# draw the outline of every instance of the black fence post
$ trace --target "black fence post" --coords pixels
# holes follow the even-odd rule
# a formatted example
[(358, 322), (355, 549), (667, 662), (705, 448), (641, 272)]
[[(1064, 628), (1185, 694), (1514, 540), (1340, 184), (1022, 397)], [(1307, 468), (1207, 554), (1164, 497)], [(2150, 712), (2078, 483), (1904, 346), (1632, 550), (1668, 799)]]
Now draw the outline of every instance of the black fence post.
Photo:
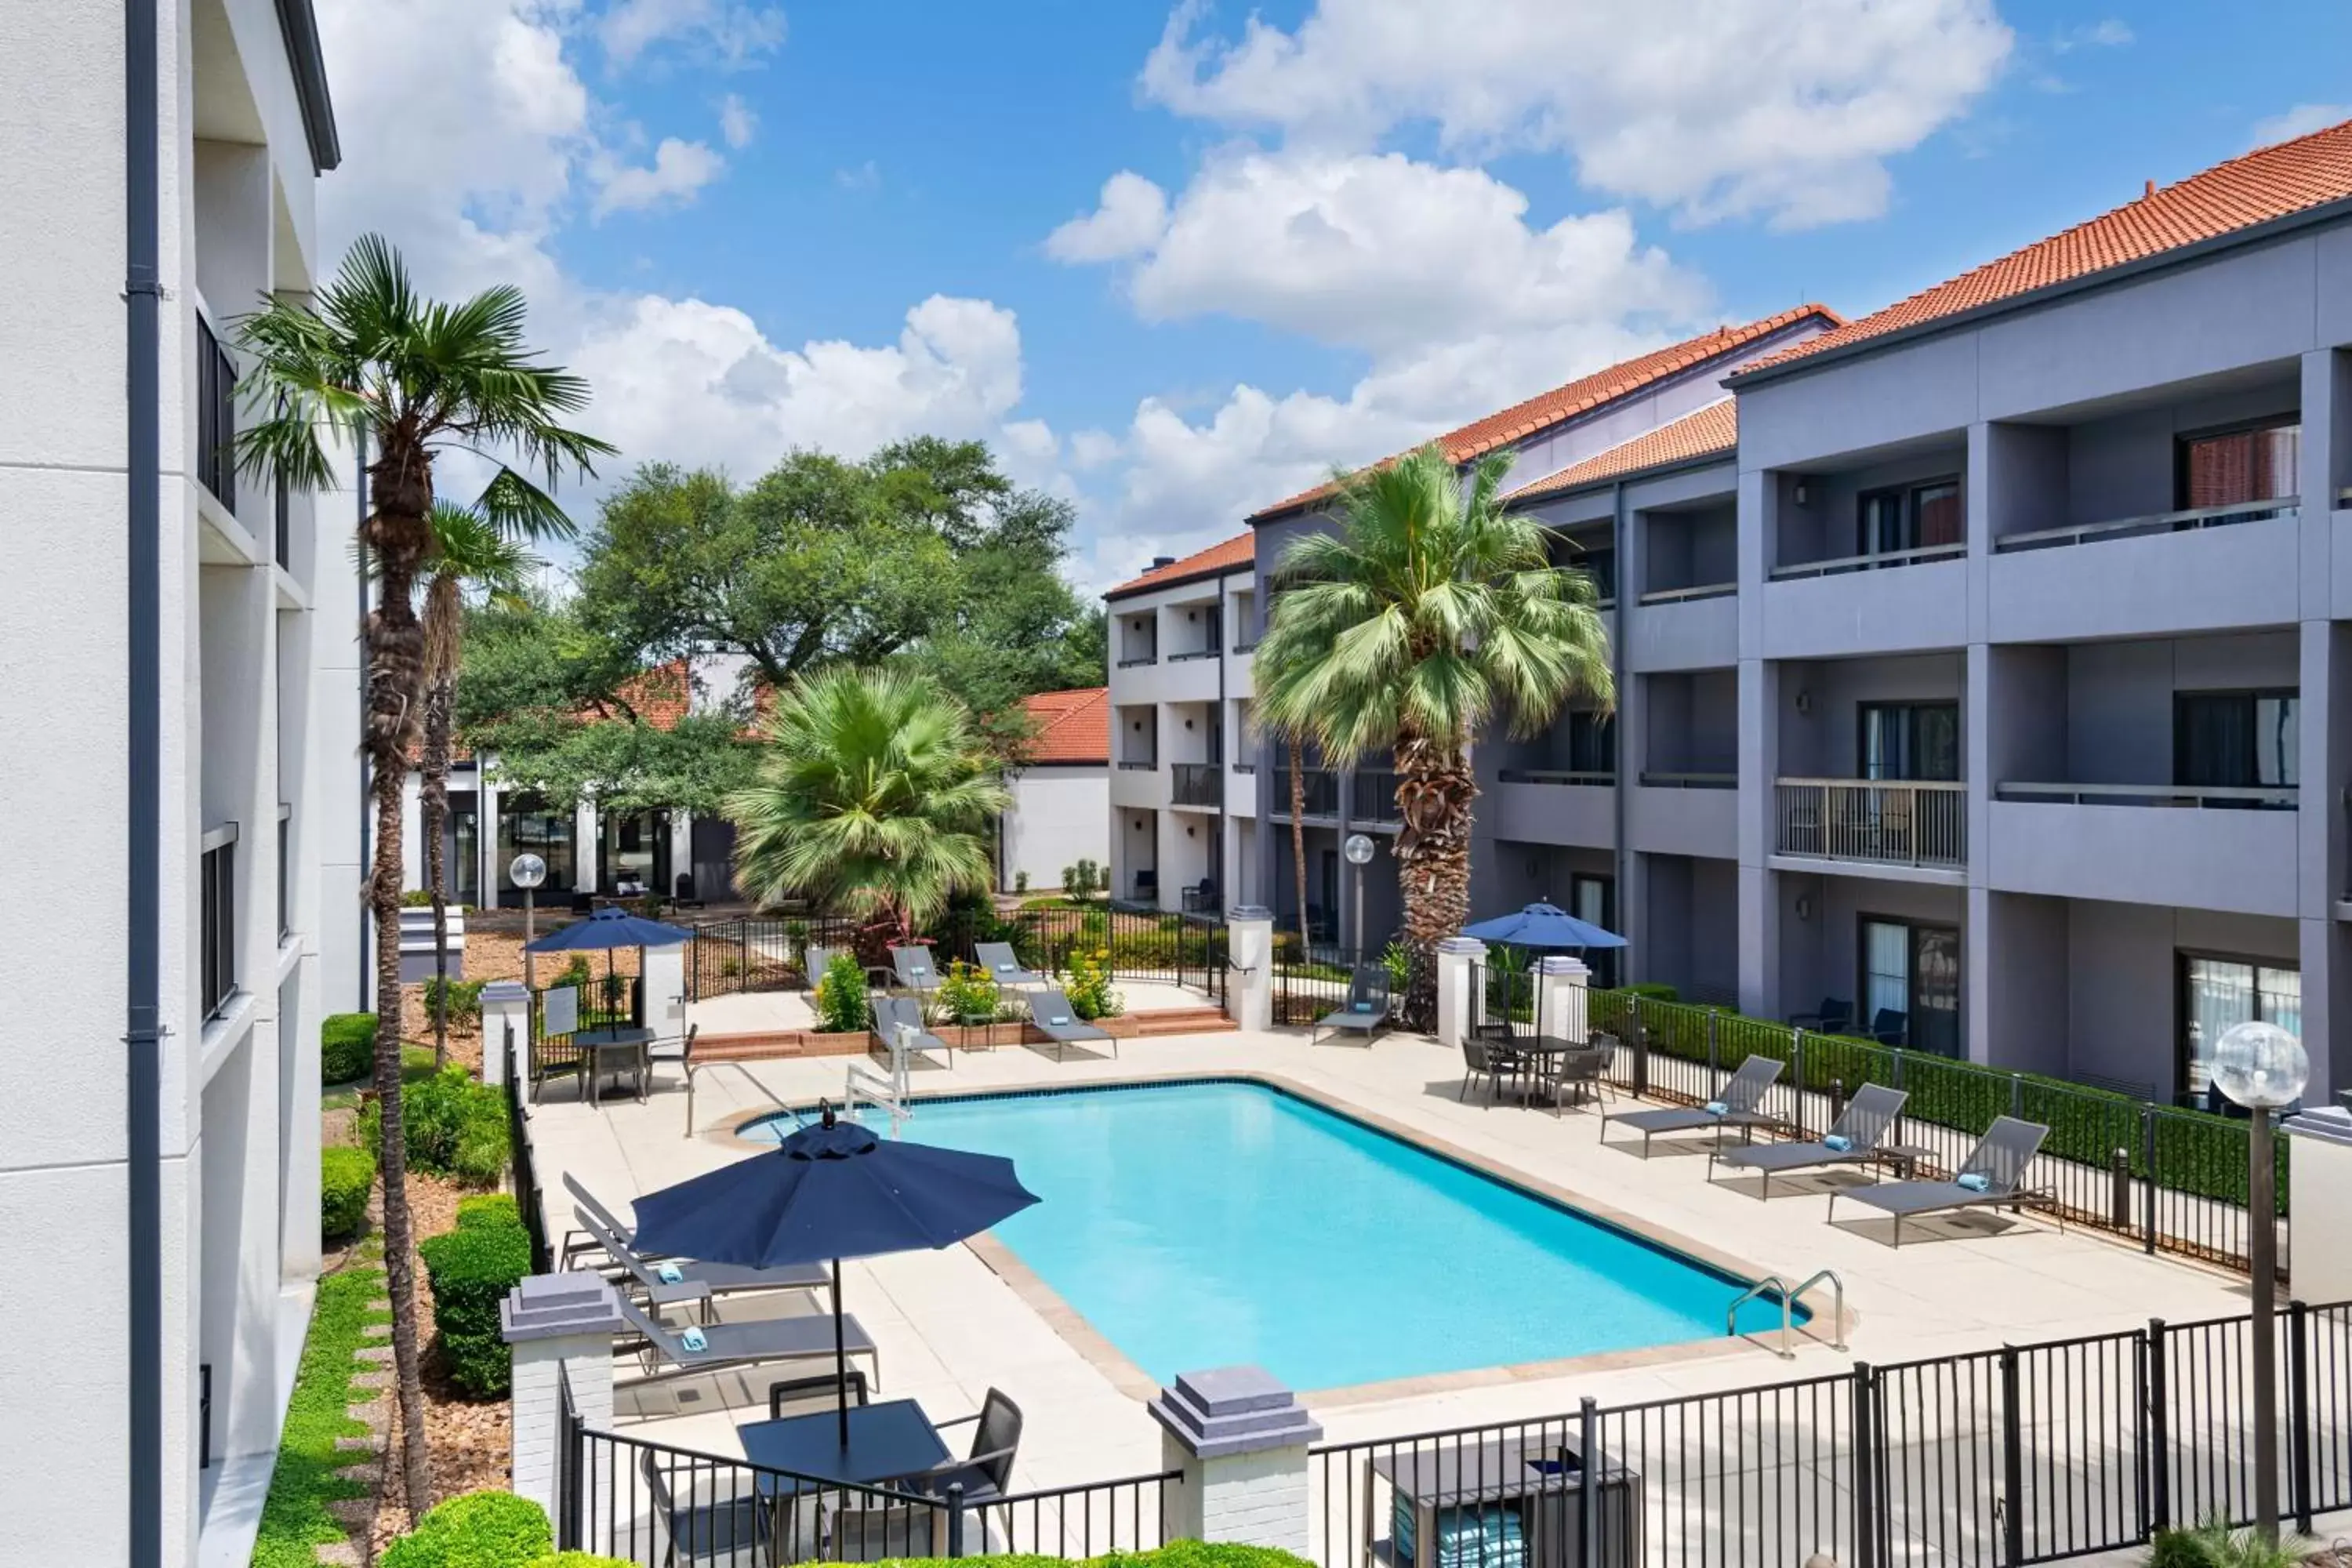
[(2025, 1563), (2021, 1431), (2019, 1358), (2015, 1346), (2004, 1345), (2000, 1351), (2000, 1370), (2001, 1394), (2002, 1489), (2000, 1510), (2004, 1563), (2013, 1568)]
[(2168, 1408), (2168, 1353), (2164, 1319), (2150, 1319), (2146, 1340), (2147, 1360), (2146, 1419), (2147, 1435), (2144, 1451), (2148, 1468), (2149, 1533), (2170, 1528), (2170, 1426)]
[(2157, 1112), (2152, 1103), (2142, 1107), (2142, 1146), (2144, 1215), (2144, 1251), (2152, 1256), (2158, 1249), (2158, 1217), (2157, 1168)]
[(1857, 1568), (1877, 1568), (1879, 1531), (1877, 1486), (1880, 1460), (1875, 1406), (1875, 1374), (1868, 1363), (1856, 1361), (1852, 1367), (1853, 1406), (1851, 1419), (1852, 1429), (1853, 1520), (1853, 1558)]
[(557, 1491), (556, 1545), (562, 1551), (579, 1551), (581, 1544), (579, 1522), (579, 1478), (583, 1466), (583, 1422), (576, 1412), (568, 1411), (564, 1414)]
[(1597, 1402), (1589, 1394), (1580, 1400), (1580, 1504), (1579, 1563), (1584, 1568), (1600, 1568), (1601, 1562), (1601, 1457), (1598, 1451)]
[(2132, 1177), (2129, 1151), (2118, 1145), (2111, 1152), (2111, 1198), (2110, 1225), (2117, 1232), (2127, 1235), (2131, 1228), (2131, 1183)]
[(2307, 1537), (2312, 1533), (2313, 1498), (2310, 1415), (2308, 1314), (2305, 1301), (2293, 1300), (2288, 1306), (2289, 1331), (2287, 1338), (2289, 1503), (2298, 1534)]
[(1805, 1114), (1807, 1095), (1804, 1065), (1805, 1031), (1801, 1027), (1791, 1030), (1791, 1071), (1795, 1111), (1792, 1121), (1799, 1137), (1803, 1137), (1807, 1131)]
[(2011, 1076), (2011, 1104), (2010, 1114), (2014, 1118), (2023, 1120), (2023, 1082), (2021, 1074), (2012, 1072)]
[(1647, 1097), (1649, 1079), (1648, 1042), (1648, 1027), (1642, 1005), (1642, 999), (1638, 995), (1629, 999), (1629, 1009), (1634, 1049), (1633, 1093), (1636, 1099)]
[(1829, 1086), (1830, 1106), (1830, 1120), (1832, 1125), (1842, 1116), (1846, 1104), (1846, 1095), (1842, 1077), (1832, 1077)]
[(1714, 1076), (1719, 1068), (1719, 1060), (1717, 1030), (1719, 1009), (1710, 1006), (1707, 1011), (1706, 1025), (1707, 1064), (1709, 1074), (1708, 1083), (1711, 1090), (1714, 1081)]
[(949, 1485), (946, 1501), (946, 1556), (950, 1559), (961, 1558), (965, 1553), (964, 1525), (962, 1504), (963, 1486), (960, 1481)]

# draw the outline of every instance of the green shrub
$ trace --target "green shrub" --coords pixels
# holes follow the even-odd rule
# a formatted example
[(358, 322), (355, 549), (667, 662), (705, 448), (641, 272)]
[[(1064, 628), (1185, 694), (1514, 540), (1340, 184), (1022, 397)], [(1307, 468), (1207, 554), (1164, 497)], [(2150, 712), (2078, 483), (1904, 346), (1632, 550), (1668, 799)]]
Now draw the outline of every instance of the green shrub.
[(493, 1182), (502, 1174), (511, 1155), (511, 1132), (505, 1096), (499, 1088), (477, 1082), (463, 1067), (453, 1064), (433, 1076), (406, 1086), (403, 1101), (408, 1161), (422, 1170), (478, 1184)]
[(1029, 891), (1030, 880), (1029, 873), (1025, 869), (1015, 871), (1013, 892), (1017, 895), (1025, 894)]
[(578, 986), (585, 990), (594, 979), (593, 967), (584, 953), (574, 952), (555, 979), (549, 983), (551, 986)]
[(321, 1237), (328, 1241), (341, 1240), (358, 1234), (364, 1225), (366, 1209), (376, 1174), (376, 1162), (372, 1147), (330, 1146), (321, 1150), (320, 1169)]
[(429, 906), (432, 900), (430, 889), (417, 889), (404, 891), (401, 900), (403, 907), (415, 908)]
[(516, 1195), (505, 1193), (488, 1193), (467, 1195), (459, 1200), (457, 1209), (456, 1226), (460, 1229), (481, 1226), (510, 1225), (520, 1228), (523, 1223)]
[(523, 1568), (553, 1552), (553, 1533), (546, 1513), (537, 1503), (503, 1491), (478, 1491), (450, 1499), (430, 1510), (411, 1534), (392, 1542), (378, 1561), (382, 1568)]
[(480, 994), (488, 980), (443, 980), (436, 978), (423, 982), (424, 1003), (428, 1018), (432, 1016), (442, 989), (446, 986), (447, 994), (447, 1016), (453, 1021), (478, 1022), (480, 1016)]
[(417, 1250), (425, 1266), (444, 1356), (453, 1384), (477, 1397), (503, 1397), (510, 1387), (510, 1356), (499, 1325), (499, 1304), (532, 1268), (530, 1237), (519, 1220), (499, 1221), (483, 1210), (473, 1222), (422, 1241)]
[(816, 985), (815, 1005), (822, 1030), (840, 1033), (862, 1031), (869, 1026), (869, 1016), (864, 971), (854, 953), (842, 952), (833, 954)]
[(343, 1084), (369, 1077), (373, 1067), (377, 1016), (372, 1012), (329, 1015), (320, 1024), (321, 1082), (327, 1085)]
[(2147, 1561), (2151, 1568), (2293, 1568), (2305, 1561), (2313, 1545), (2286, 1533), (2277, 1544), (2265, 1543), (2252, 1529), (2233, 1531), (2223, 1522), (2215, 1520), (2193, 1529), (2159, 1530), (2152, 1538)]
[(1660, 983), (1643, 983), (1622, 987), (1625, 994), (1668, 1003), (1678, 1002), (1678, 992), (1675, 986)]
[(994, 977), (977, 965), (958, 960), (950, 962), (938, 987), (938, 999), (940, 1008), (960, 1025), (986, 1024), (994, 1018), (999, 1005), (999, 985)]
[(1108, 949), (1097, 949), (1091, 952), (1081, 950), (1070, 955), (1064, 991), (1078, 1017), (1090, 1021), (1120, 1014), (1124, 1008), (1124, 996), (1111, 984), (1112, 973)]

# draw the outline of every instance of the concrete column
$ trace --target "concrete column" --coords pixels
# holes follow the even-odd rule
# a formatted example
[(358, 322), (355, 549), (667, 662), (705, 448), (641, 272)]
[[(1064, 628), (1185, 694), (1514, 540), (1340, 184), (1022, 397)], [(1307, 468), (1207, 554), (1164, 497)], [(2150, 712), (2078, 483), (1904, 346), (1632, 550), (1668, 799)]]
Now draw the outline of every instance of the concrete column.
[(2294, 1142), (2287, 1197), (2294, 1222), (2290, 1228), (2292, 1256), (2287, 1260), (2296, 1298), (2314, 1303), (2352, 1300), (2352, 1112), (2339, 1106), (2326, 1106), (2286, 1119), (2282, 1131)]
[(1304, 1556), (1309, 1552), (1308, 1449), (1323, 1431), (1292, 1392), (1260, 1367), (1244, 1366), (1179, 1374), (1172, 1388), (1163, 1389), (1148, 1405), (1163, 1428), (1163, 1469), (1181, 1472), (1182, 1484), (1162, 1489), (1163, 1534), (1169, 1538), (1275, 1548)]
[(1580, 1046), (1589, 1038), (1587, 1002), (1590, 969), (1582, 961), (1571, 955), (1548, 955), (1537, 963), (1535, 1026), (1538, 1034), (1560, 1037)]
[(575, 892), (595, 892), (601, 890), (597, 879), (600, 820), (598, 809), (593, 801), (583, 799), (575, 806), (573, 857)]
[[(527, 1278), (500, 1303), (501, 1324), (512, 1356), (511, 1490), (540, 1504), (554, 1519), (558, 1508), (557, 1482), (565, 1428), (562, 1390), (568, 1386), (572, 1411), (591, 1429), (610, 1430), (614, 1407), (613, 1339), (627, 1328), (613, 1287), (594, 1273), (574, 1271)], [(580, 1485), (592, 1486), (596, 1478), (583, 1475)]]
[(646, 1026), (651, 1028), (658, 1039), (684, 1036), (686, 1026), (685, 965), (688, 943), (645, 949), (642, 977)]
[(1230, 971), (1228, 976), (1227, 1009), (1229, 1016), (1244, 1031), (1270, 1029), (1272, 1023), (1273, 916), (1270, 910), (1261, 905), (1248, 904), (1233, 906), (1227, 917)]
[(483, 1049), (483, 1082), (499, 1085), (506, 1080), (509, 1049), (516, 1066), (528, 1081), (530, 1048), (530, 991), (516, 981), (495, 981), (485, 985), (480, 995)]
[(1437, 945), (1437, 1035), (1440, 1044), (1450, 1048), (1457, 1048), (1479, 1019), (1474, 972), (1486, 957), (1486, 945), (1475, 939), (1458, 936), (1442, 940)]

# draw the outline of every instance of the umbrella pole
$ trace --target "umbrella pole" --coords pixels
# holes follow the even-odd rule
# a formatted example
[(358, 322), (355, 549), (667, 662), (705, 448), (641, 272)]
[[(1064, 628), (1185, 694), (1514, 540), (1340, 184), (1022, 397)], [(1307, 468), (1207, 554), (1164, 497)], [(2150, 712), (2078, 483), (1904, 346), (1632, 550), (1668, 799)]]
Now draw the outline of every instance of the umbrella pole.
[(832, 1263), (832, 1300), (835, 1343), (837, 1384), (836, 1395), (838, 1440), (841, 1450), (845, 1453), (849, 1447), (848, 1390), (840, 1277), (841, 1261), (837, 1257)]

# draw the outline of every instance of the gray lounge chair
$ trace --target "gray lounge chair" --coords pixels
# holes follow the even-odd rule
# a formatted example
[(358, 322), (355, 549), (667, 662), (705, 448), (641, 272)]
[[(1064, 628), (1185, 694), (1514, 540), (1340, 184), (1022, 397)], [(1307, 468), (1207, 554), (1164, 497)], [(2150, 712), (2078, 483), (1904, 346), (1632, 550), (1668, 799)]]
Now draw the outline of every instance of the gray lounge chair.
[(1899, 1247), (1902, 1221), (1906, 1217), (1976, 1207), (2006, 1205), (2017, 1208), (2039, 1195), (2023, 1187), (2024, 1173), (2049, 1131), (2049, 1127), (2001, 1115), (1993, 1121), (1952, 1181), (1910, 1181), (1878, 1184), (1831, 1194), (1829, 1219), (1833, 1223), (1835, 1200), (1842, 1195), (1890, 1214), (1894, 1220), (1893, 1245)]
[(1310, 1046), (1326, 1031), (1362, 1033), (1367, 1046), (1389, 1025), (1391, 1010), (1390, 978), (1386, 966), (1375, 963), (1356, 964), (1346, 1001), (1341, 1008), (1318, 1019), (1310, 1031)]
[[(1867, 1083), (1855, 1092), (1823, 1140), (1762, 1145), (1751, 1144), (1710, 1152), (1707, 1177), (1711, 1182), (1717, 1162), (1737, 1169), (1758, 1171), (1761, 1177), (1759, 1198), (1769, 1199), (1769, 1184), (1771, 1174), (1872, 1161), (1897, 1122), (1907, 1092)], [(1842, 1147), (1828, 1142), (1830, 1138), (1842, 1140)]]
[(894, 1061), (898, 1031), (904, 1026), (916, 1031), (909, 1048), (925, 1051), (938, 1050), (945, 1055), (952, 1067), (952, 1047), (924, 1025), (921, 1004), (911, 998), (890, 996), (881, 993), (871, 993), (868, 998), (873, 1034), (880, 1043), (882, 1054)]
[(823, 1290), (832, 1282), (830, 1273), (823, 1265), (793, 1265), (765, 1269), (678, 1259), (646, 1259), (633, 1249), (629, 1243), (585, 1207), (575, 1209), (575, 1216), (615, 1264), (643, 1289), (648, 1300), (657, 1308), (708, 1300), (710, 1297), (743, 1291), (776, 1289)]
[(1063, 990), (1048, 986), (1034, 990), (1027, 995), (1032, 1025), (1055, 1041), (1057, 1060), (1062, 1059), (1069, 1044), (1109, 1042), (1115, 1058), (1118, 1053), (1118, 1038), (1099, 1027), (1078, 1017)]
[[(562, 1182), (575, 1202), (574, 1216), (587, 1230), (568, 1234), (562, 1252), (561, 1268), (572, 1268), (590, 1252), (603, 1253), (610, 1272), (634, 1272), (634, 1266), (654, 1267), (658, 1277), (660, 1264), (683, 1262), (667, 1254), (639, 1250), (635, 1246), (634, 1226), (623, 1222), (572, 1173), (567, 1172)], [(824, 1289), (830, 1282), (830, 1272), (819, 1265), (795, 1265), (775, 1269), (751, 1269), (734, 1265), (694, 1262), (688, 1265), (714, 1293), (757, 1289)]]
[(1717, 1093), (1717, 1100), (1703, 1107), (1666, 1108), (1609, 1114), (1601, 1121), (1603, 1142), (1610, 1124), (1620, 1123), (1643, 1132), (1643, 1156), (1647, 1159), (1651, 1139), (1657, 1134), (1701, 1130), (1721, 1131), (1737, 1126), (1747, 1135), (1758, 1126), (1769, 1124), (1770, 1119), (1760, 1113), (1761, 1100), (1781, 1073), (1783, 1063), (1765, 1056), (1751, 1055)]
[(896, 982), (898, 988), (926, 1000), (936, 991), (940, 977), (931, 948), (927, 943), (889, 947)]
[(1022, 964), (1011, 944), (1003, 942), (977, 942), (974, 949), (977, 963), (1000, 987), (1041, 985), (1046, 984), (1046, 976), (1030, 970)]
[[(618, 1300), (619, 1310), (641, 1342), (637, 1348), (644, 1381), (716, 1369), (729, 1369), (775, 1363), (832, 1360), (835, 1353), (835, 1321), (828, 1314), (705, 1324), (690, 1331), (703, 1335), (704, 1349), (690, 1349), (680, 1331), (664, 1326), (625, 1295)], [(873, 1363), (873, 1384), (879, 1387), (878, 1347), (853, 1314), (841, 1320), (842, 1343), (848, 1355), (867, 1357)]]

